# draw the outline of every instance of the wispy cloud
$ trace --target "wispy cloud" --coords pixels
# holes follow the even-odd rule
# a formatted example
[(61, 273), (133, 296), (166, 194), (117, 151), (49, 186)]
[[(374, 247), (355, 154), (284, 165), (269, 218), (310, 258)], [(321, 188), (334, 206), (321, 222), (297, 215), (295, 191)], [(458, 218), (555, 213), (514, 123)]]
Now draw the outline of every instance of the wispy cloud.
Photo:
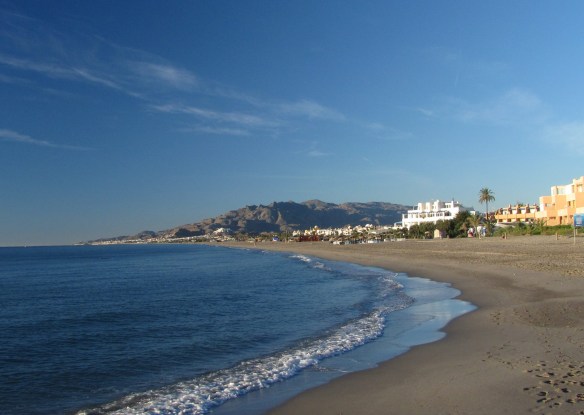
[(513, 128), (517, 133), (519, 138), (532, 139), (545, 144), (555, 151), (564, 149), (566, 154), (579, 155), (584, 155), (584, 121), (578, 120), (558, 120), (558, 115), (553, 112), (543, 99), (532, 91), (522, 88), (511, 88), (487, 100), (471, 102), (457, 98), (451, 98), (443, 100), (442, 104), (428, 110), (432, 117), (455, 121), (474, 126), (474, 125)]
[(481, 80), (489, 78), (503, 78), (509, 75), (510, 67), (506, 62), (492, 60), (470, 59), (461, 52), (452, 49), (441, 47), (432, 47), (422, 51), (423, 56), (430, 61), (430, 63), (450, 73), (452, 82), (452, 88), (456, 89), (460, 87), (464, 87), (470, 81), (474, 83)]
[[(7, 62), (24, 69), (40, 72), (48, 76), (82, 80), (121, 91), (151, 103), (149, 107), (161, 113), (183, 114), (217, 122), (257, 128), (280, 128), (296, 117), (335, 122), (345, 121), (346, 117), (337, 111), (310, 99), (304, 99), (292, 102), (273, 99), (263, 99), (217, 83), (211, 80), (202, 80), (193, 72), (176, 66), (160, 58), (133, 49), (131, 53), (142, 60), (128, 58), (120, 59), (114, 67), (119, 72), (107, 73), (97, 68), (89, 69), (81, 66), (73, 67), (63, 67), (58, 65), (29, 62), (22, 60), (6, 58)], [(248, 111), (228, 111), (206, 108), (194, 105), (160, 103), (159, 93), (169, 88), (178, 90), (185, 96), (185, 100), (194, 100), (201, 96), (217, 98), (221, 107), (240, 107), (242, 102), (248, 105)], [(211, 132), (210, 127), (218, 135), (220, 131), (233, 135), (247, 135), (243, 131), (219, 126), (207, 127), (207, 132)], [(115, 49), (124, 49), (113, 45), (109, 46)]]
[(333, 155), (333, 153), (321, 150), (321, 146), (320, 142), (315, 140), (313, 141), (301, 140), (297, 140), (299, 147), (298, 154), (311, 158), (317, 158), (328, 157)]
[(31, 60), (21, 59), (3, 54), (0, 54), (0, 64), (27, 71), (32, 71), (40, 73), (50, 77), (67, 78), (72, 78), (76, 76), (73, 71), (54, 64), (39, 62), (35, 62)]
[(210, 96), (224, 98), (229, 100), (243, 102), (266, 112), (277, 114), (284, 117), (304, 117), (312, 120), (316, 119), (334, 121), (344, 121), (348, 118), (341, 112), (310, 99), (301, 99), (294, 101), (288, 101), (280, 99), (261, 98), (252, 94), (240, 91), (228, 86), (219, 84), (212, 81), (202, 82), (201, 80), (199, 87), (200, 92)]
[(566, 153), (573, 154), (584, 155), (584, 121), (575, 121), (573, 122), (566, 122), (548, 126), (544, 131), (544, 139), (557, 149), (565, 149)]
[(177, 104), (166, 104), (162, 105), (154, 105), (150, 107), (157, 111), (165, 113), (186, 114), (201, 118), (212, 120), (220, 122), (236, 124), (254, 127), (274, 127), (278, 125), (278, 122), (260, 116), (239, 112), (223, 112), (192, 106), (188, 106)]
[[(189, 130), (218, 134), (246, 136), (268, 133), (272, 136), (276, 136), (293, 131), (297, 131), (303, 127), (297, 121), (303, 118), (314, 122), (343, 123), (348, 121), (344, 115), (332, 109), (311, 100), (303, 100), (292, 102), (285, 102), (281, 100), (260, 99), (244, 93), (240, 94), (229, 88), (219, 89), (215, 87), (208, 89), (203, 81), (201, 81), (197, 92), (204, 90), (203, 94), (217, 98), (214, 102), (219, 101), (216, 105), (225, 108), (235, 107), (244, 109), (236, 111), (228, 111), (176, 102), (151, 104), (147, 107), (159, 113), (176, 114), (197, 118), (207, 125)], [(184, 101), (194, 100), (200, 100), (198, 94), (185, 96)], [(313, 157), (327, 155), (314, 153)], [(214, 94), (219, 90), (219, 95)]]
[(0, 82), (7, 84), (13, 84), (17, 85), (21, 84), (25, 85), (29, 83), (28, 81), (22, 78), (13, 77), (0, 74)]
[(389, 141), (395, 141), (408, 140), (413, 138), (414, 134), (410, 132), (397, 129), (393, 127), (390, 127), (378, 122), (371, 123), (367, 123), (363, 124), (363, 128), (369, 131), (370, 135), (375, 138), (380, 140)]
[(485, 122), (499, 124), (507, 124), (526, 121), (526, 119), (531, 120), (535, 118), (539, 118), (543, 116), (543, 108), (542, 101), (534, 94), (526, 90), (516, 88), (506, 91), (504, 94), (486, 102), (474, 104), (467, 104), (460, 108), (458, 115), (463, 121), (472, 122)]
[(242, 102), (257, 108), (268, 108), (274, 106), (274, 104), (268, 100), (261, 98), (249, 93), (244, 92), (211, 80), (205, 80), (205, 82), (200, 80), (199, 85), (199, 89), (202, 94), (214, 97), (221, 98), (231, 101)]
[(54, 78), (81, 81), (86, 81), (118, 90), (123, 90), (124, 88), (114, 81), (101, 74), (98, 74), (89, 69), (80, 67), (70, 67), (60, 64), (41, 62), (37, 62), (30, 60), (17, 58), (0, 54), (0, 64), (1, 64), (24, 71), (29, 71), (38, 73), (50, 78)]
[(278, 111), (282, 113), (294, 116), (305, 116), (311, 119), (323, 119), (339, 121), (345, 120), (345, 116), (342, 114), (332, 109), (326, 107), (314, 101), (305, 99), (295, 102), (281, 103), (278, 107)]
[[(181, 114), (185, 117), (195, 117), (202, 126), (196, 126), (191, 130), (207, 133), (245, 136), (261, 132), (274, 136), (286, 132), (296, 131), (302, 128), (301, 121), (337, 123), (350, 121), (344, 114), (324, 104), (309, 98), (289, 100), (278, 97), (262, 97), (210, 79), (203, 79), (190, 69), (176, 64), (152, 53), (119, 45), (104, 38), (76, 33), (75, 37), (46, 26), (43, 22), (18, 16), (3, 16), (0, 21), (12, 25), (11, 47), (0, 50), (0, 68), (9, 67), (12, 73), (0, 74), (0, 83), (28, 82), (37, 91), (48, 91), (58, 89), (66, 93), (80, 93), (73, 83), (83, 83), (116, 91), (129, 97), (139, 99), (139, 109), (147, 108), (162, 114)], [(44, 78), (72, 82), (69, 89), (67, 83), (61, 81), (57, 87), (46, 82)], [(0, 35), (8, 32), (0, 27)]]
[(307, 154), (308, 157), (324, 157), (332, 155), (330, 154), (332, 153), (328, 153), (317, 150), (309, 150)]
[(518, 88), (511, 88), (488, 99), (473, 101), (466, 100), (459, 97), (450, 97), (444, 98), (433, 107), (423, 107), (411, 108), (411, 110), (421, 114), (427, 118), (450, 120), (472, 124), (488, 124), (500, 126), (507, 126), (521, 124), (543, 123), (549, 116), (546, 106), (542, 100), (534, 93), (526, 89)]
[(198, 86), (199, 82), (197, 76), (190, 71), (167, 64), (148, 62), (138, 62), (130, 61), (128, 63), (128, 67), (141, 78), (143, 82), (180, 89), (191, 89)]
[(77, 78), (111, 88), (119, 90), (125, 90), (118, 83), (100, 74), (93, 73), (91, 70), (84, 68), (72, 68), (71, 71)]
[(57, 148), (72, 150), (91, 150), (85, 147), (73, 146), (58, 144), (49, 141), (37, 139), (31, 137), (11, 130), (5, 129), (0, 129), (0, 141), (7, 141), (38, 146)]
[(178, 131), (187, 132), (196, 132), (217, 135), (244, 136), (250, 136), (252, 135), (250, 131), (240, 128), (215, 127), (209, 126), (196, 126), (189, 128), (182, 128)]
[(436, 115), (436, 111), (431, 109), (420, 107), (416, 108), (415, 107), (415, 111), (427, 117), (435, 117)]

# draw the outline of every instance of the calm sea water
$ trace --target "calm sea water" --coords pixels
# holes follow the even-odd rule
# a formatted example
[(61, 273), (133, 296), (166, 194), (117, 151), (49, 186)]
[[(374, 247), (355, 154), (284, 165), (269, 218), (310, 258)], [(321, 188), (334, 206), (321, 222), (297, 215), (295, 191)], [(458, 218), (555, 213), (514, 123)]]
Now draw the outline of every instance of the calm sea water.
[[(127, 246), (0, 248), (0, 414), (151, 414), (258, 413), (295, 392), (323, 382), (343, 372), (358, 369), (408, 349), (409, 345), (432, 340), (447, 321), (473, 307), (450, 299), (458, 293), (447, 286), (376, 269), (294, 255), (195, 245), (143, 245)], [(419, 328), (432, 321), (419, 341)], [(272, 397), (263, 394), (267, 387), (274, 390)], [(408, 332), (411, 340), (396, 341)]]

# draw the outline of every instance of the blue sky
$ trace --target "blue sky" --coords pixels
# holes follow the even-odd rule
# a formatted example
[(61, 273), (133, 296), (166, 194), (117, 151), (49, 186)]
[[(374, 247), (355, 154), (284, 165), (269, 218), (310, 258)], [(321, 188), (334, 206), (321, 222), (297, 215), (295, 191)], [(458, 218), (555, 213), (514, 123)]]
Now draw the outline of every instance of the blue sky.
[(329, 202), (382, 201), (413, 205), (420, 201), (453, 198), (479, 209), (478, 192), (484, 186), (492, 189), (496, 198), (492, 208), (518, 202), (535, 202), (555, 184), (565, 184), (584, 174), (584, 48), (584, 2), (372, 1), (0, 1), (0, 245), (60, 244), (167, 228), (213, 216), (250, 204), (319, 199)]

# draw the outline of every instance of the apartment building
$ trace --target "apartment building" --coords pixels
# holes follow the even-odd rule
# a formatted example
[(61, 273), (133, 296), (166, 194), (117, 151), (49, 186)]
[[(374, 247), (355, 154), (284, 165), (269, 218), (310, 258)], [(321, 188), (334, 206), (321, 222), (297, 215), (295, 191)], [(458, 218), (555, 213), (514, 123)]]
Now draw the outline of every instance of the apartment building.
[(566, 225), (572, 225), (573, 223), (575, 214), (584, 214), (584, 176), (572, 180), (571, 184), (551, 186), (551, 191), (549, 196), (540, 196), (539, 201), (539, 205), (518, 205), (501, 208), (495, 211), (495, 217), (497, 224), (506, 225), (504, 224), (529, 223), (538, 220), (543, 220), (547, 226)]
[(497, 224), (504, 225), (511, 225), (519, 223), (532, 223), (538, 218), (537, 216), (540, 211), (540, 206), (536, 204), (528, 205), (518, 204), (513, 206), (511, 205), (499, 209), (494, 212), (494, 216)]
[(552, 186), (550, 196), (540, 196), (540, 210), (537, 214), (536, 217), (545, 221), (547, 226), (566, 225), (572, 225), (574, 222), (574, 214), (584, 214), (584, 176), (572, 180), (571, 184)]
[(417, 204), (417, 208), (408, 210), (406, 214), (402, 214), (402, 219), (401, 226), (405, 227), (409, 229), (412, 226), (430, 222), (435, 223), (440, 220), (448, 220), (453, 219), (460, 212), (470, 210), (462, 206), (459, 202), (453, 200), (448, 202), (437, 200), (433, 201), (427, 202), (421, 202)]

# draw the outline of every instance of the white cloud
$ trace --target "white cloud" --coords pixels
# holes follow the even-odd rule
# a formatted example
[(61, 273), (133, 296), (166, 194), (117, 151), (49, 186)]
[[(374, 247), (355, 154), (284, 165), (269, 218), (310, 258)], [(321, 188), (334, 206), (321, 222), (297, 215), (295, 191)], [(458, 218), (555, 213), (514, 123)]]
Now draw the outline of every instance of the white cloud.
[(529, 136), (546, 144), (555, 150), (564, 151), (571, 154), (584, 155), (584, 121), (567, 121), (557, 122), (557, 117), (537, 94), (523, 88), (512, 88), (490, 100), (476, 103), (471, 103), (458, 99), (450, 99), (446, 105), (440, 109), (432, 110), (437, 116), (454, 119), (471, 124), (488, 124), (515, 128), (519, 131), (528, 132)]
[(278, 107), (278, 111), (285, 114), (290, 115), (306, 116), (311, 119), (324, 119), (340, 121), (345, 120), (345, 116), (342, 114), (332, 109), (326, 107), (314, 101), (305, 99), (300, 101), (285, 103), (281, 103)]
[(150, 107), (160, 112), (169, 113), (179, 113), (192, 115), (198, 117), (219, 122), (237, 124), (253, 127), (273, 127), (278, 125), (278, 122), (260, 116), (239, 112), (224, 112), (211, 110), (193, 106), (187, 106), (179, 104), (166, 104), (162, 105), (155, 105)]
[(74, 72), (70, 69), (62, 67), (58, 65), (32, 61), (13, 57), (0, 54), (0, 64), (6, 65), (17, 69), (37, 72), (49, 77), (64, 78), (71, 78), (75, 77)]
[(56, 144), (45, 140), (41, 140), (33, 138), (27, 135), (21, 134), (11, 130), (5, 129), (0, 129), (0, 141), (10, 141), (19, 143), (28, 144), (47, 147), (68, 149), (73, 150), (89, 150), (88, 148), (73, 146)]
[(316, 150), (311, 150), (306, 154), (310, 157), (323, 157), (331, 155), (328, 153)]
[(164, 85), (179, 89), (190, 89), (199, 85), (199, 81), (195, 74), (183, 69), (172, 66), (173, 65), (147, 62), (130, 62), (129, 65), (131, 70), (139, 75), (143, 81), (150, 83), (155, 83)]
[(298, 142), (301, 147), (297, 154), (302, 154), (308, 157), (315, 158), (327, 157), (332, 155), (332, 153), (319, 150), (321, 146), (319, 141), (312, 141), (298, 140)]
[(486, 122), (498, 124), (506, 124), (519, 122), (532, 121), (543, 116), (543, 107), (542, 102), (539, 97), (529, 91), (516, 88), (510, 90), (490, 101), (476, 104), (468, 104), (461, 108), (459, 115), (462, 120), (469, 122)]
[(547, 121), (549, 114), (547, 107), (539, 97), (531, 91), (520, 88), (512, 88), (495, 96), (490, 99), (471, 101), (456, 97), (448, 97), (433, 107), (420, 107), (411, 109), (427, 117), (439, 119), (449, 119), (472, 124), (490, 124), (499, 126), (540, 124)]
[(432, 65), (436, 65), (450, 73), (453, 89), (457, 89), (468, 81), (475, 83), (484, 79), (497, 78), (506, 78), (510, 72), (510, 67), (507, 63), (499, 61), (489, 61), (477, 59), (469, 59), (460, 52), (448, 48), (440, 47), (426, 48), (422, 53), (429, 60)]
[[(28, 82), (38, 91), (48, 92), (57, 88), (35, 74), (51, 79), (88, 83), (96, 87), (107, 88), (140, 100), (150, 108), (164, 114), (182, 114), (196, 118), (203, 125), (194, 129), (210, 134), (247, 135), (259, 131), (277, 135), (286, 131), (295, 131), (299, 128), (298, 121), (303, 119), (326, 122), (350, 122), (341, 112), (310, 99), (288, 100), (284, 99), (259, 97), (209, 79), (200, 79), (194, 72), (147, 51), (125, 47), (98, 36), (85, 35), (80, 33), (73, 37), (64, 32), (59, 32), (36, 21), (24, 22), (18, 19), (10, 19), (15, 26), (10, 32), (19, 34), (11, 39), (14, 47), (10, 52), (0, 52), (0, 65), (12, 68), (15, 76), (21, 76), (23, 82)], [(63, 93), (81, 93), (72, 84), (70, 89), (65, 82), (60, 82), (57, 89)], [(0, 75), (0, 82), (13, 83), (19, 79)], [(175, 103), (179, 99), (187, 104), (163, 104), (169, 100)], [(204, 98), (205, 105), (191, 104), (197, 103), (200, 98)], [(168, 98), (171, 94), (180, 94), (180, 98)]]
[(0, 129), (0, 138), (4, 141), (13, 141), (23, 143), (39, 145), (46, 146), (51, 146), (52, 144), (47, 141), (34, 139), (29, 136), (18, 133), (10, 130), (4, 129)]
[(435, 110), (419, 107), (414, 109), (416, 111), (427, 117), (434, 117), (436, 116), (436, 112)]
[(402, 131), (395, 128), (386, 126), (381, 123), (377, 123), (367, 123), (362, 126), (366, 128), (371, 132), (372, 137), (380, 140), (389, 141), (393, 141), (410, 140), (415, 136), (410, 132), (406, 131)]
[(579, 155), (584, 155), (584, 122), (580, 121), (575, 121), (573, 122), (568, 122), (550, 126), (547, 127), (544, 133), (544, 138), (555, 148), (560, 150), (564, 149), (566, 153), (578, 154)]
[(250, 136), (251, 134), (249, 131), (239, 128), (213, 127), (209, 126), (198, 126), (191, 128), (181, 129), (181, 131), (188, 132), (198, 132), (210, 134), (221, 135), (244, 136)]
[(92, 83), (97, 84), (118, 90), (123, 90), (125, 89), (113, 80), (102, 74), (98, 74), (89, 69), (80, 67), (70, 67), (53, 63), (37, 62), (29, 60), (12, 57), (0, 54), (0, 63), (20, 70), (34, 72), (38, 73), (50, 78), (65, 79), (79, 81), (86, 81)]
[(119, 90), (123, 90), (123, 88), (115, 82), (100, 75), (92, 73), (90, 70), (82, 68), (72, 68), (72, 73), (79, 78), (93, 83), (100, 84), (107, 87)]

